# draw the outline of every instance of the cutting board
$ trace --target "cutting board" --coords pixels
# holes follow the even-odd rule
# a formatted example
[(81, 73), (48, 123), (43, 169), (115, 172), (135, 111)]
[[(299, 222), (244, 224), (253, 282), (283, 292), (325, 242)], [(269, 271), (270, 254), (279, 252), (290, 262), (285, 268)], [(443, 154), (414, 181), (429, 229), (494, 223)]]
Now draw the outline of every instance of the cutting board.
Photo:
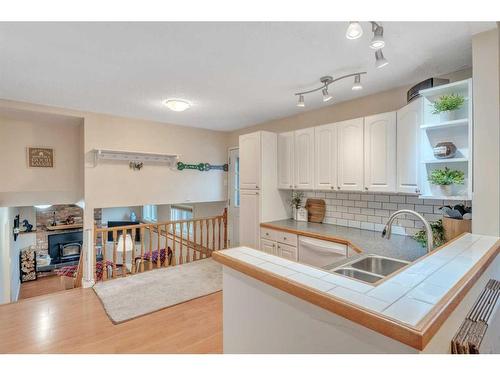
[(322, 223), (324, 219), (325, 215), (326, 207), (325, 201), (322, 199), (318, 199), (308, 198), (306, 202), (306, 206), (305, 206), (308, 211), (308, 221), (311, 222), (318, 223)]

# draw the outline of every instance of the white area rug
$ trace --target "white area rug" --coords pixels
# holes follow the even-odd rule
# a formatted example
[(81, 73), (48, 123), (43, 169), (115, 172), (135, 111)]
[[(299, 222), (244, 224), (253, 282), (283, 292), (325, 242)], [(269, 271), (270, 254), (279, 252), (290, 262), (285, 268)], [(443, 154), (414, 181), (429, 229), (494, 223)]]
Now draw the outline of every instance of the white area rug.
[(181, 265), (149, 271), (134, 275), (98, 283), (93, 288), (100, 299), (110, 319), (116, 324), (171, 306), (213, 293), (222, 290), (222, 265), (209, 258)]

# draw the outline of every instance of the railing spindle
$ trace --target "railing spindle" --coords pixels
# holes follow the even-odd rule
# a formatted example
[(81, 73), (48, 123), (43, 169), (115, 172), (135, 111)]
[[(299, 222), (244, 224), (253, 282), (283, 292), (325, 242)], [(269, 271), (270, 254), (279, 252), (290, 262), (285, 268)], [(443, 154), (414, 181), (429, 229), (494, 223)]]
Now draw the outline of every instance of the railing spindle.
[(144, 272), (144, 239), (145, 231), (144, 227), (141, 227), (140, 230), (141, 249), (141, 257), (140, 268), (140, 272)]
[(131, 232), (132, 240), (132, 245), (131, 264), (131, 270), (132, 274), (135, 274), (137, 270), (136, 269), (135, 260), (136, 242), (135, 240), (136, 236), (136, 228), (134, 227)]
[(220, 250), (221, 248), (221, 232), (222, 222), (221, 217), (219, 217), (217, 218), (218, 226), (218, 245), (217, 250)]
[(183, 264), (183, 224), (182, 220), (179, 224), (180, 228), (180, 243), (179, 260), (179, 264)]
[[(101, 249), (102, 257), (101, 263), (102, 261), (102, 281), (108, 280), (107, 279), (107, 271), (106, 252), (106, 242), (107, 232), (101, 232), (101, 241), (102, 245)], [(96, 281), (97, 283), (97, 278)]]
[(94, 226), (93, 237), (92, 254), (92, 258), (90, 262), (92, 268), (94, 272), (94, 280), (96, 283), (98, 278), (97, 275), (97, 229), (95, 224)]
[(117, 231), (115, 230), (113, 230), (113, 259), (112, 274), (112, 278), (115, 278), (117, 275), (116, 262), (117, 264)]
[(193, 261), (196, 261), (197, 259), (197, 224), (196, 226), (197, 221), (195, 219), (193, 222)]
[(152, 237), (153, 237), (152, 225), (150, 225), (148, 226), (149, 234), (149, 270), (152, 270), (153, 266), (153, 241)]
[(123, 278), (124, 277), (126, 276), (126, 244), (127, 232), (126, 230), (122, 230), (123, 245), (122, 250), (123, 250), (122, 259), (122, 270), (121, 274)]
[[(215, 249), (215, 242), (216, 238), (215, 229), (215, 220), (216, 219), (212, 218), (212, 251), (216, 250)], [(211, 257), (211, 252), (210, 255)]]
[(161, 226), (157, 225), (157, 235), (158, 233), (157, 240), (157, 254), (156, 267), (159, 268), (161, 267), (160, 255), (161, 251), (161, 238), (160, 227)]
[(224, 210), (223, 216), (224, 226), (224, 249), (227, 249), (228, 245), (227, 227), (227, 222), (228, 214), (227, 216), (228, 211), (226, 207)]

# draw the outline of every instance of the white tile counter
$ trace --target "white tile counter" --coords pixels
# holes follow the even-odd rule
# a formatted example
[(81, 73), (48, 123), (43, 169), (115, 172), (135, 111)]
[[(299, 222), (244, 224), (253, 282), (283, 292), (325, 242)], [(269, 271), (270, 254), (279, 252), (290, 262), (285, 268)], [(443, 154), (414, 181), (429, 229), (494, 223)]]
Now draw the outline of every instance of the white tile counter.
[[(410, 328), (418, 329), (419, 325), (444, 298), (452, 298), (448, 294), (464, 276), (468, 275), (472, 269), (498, 246), (497, 237), (466, 234), (432, 253), (417, 260), (376, 285), (367, 283), (274, 256), (246, 247), (234, 248), (218, 252), (224, 257), (248, 264), (292, 283), (348, 303), (350, 305), (375, 314), (381, 317), (392, 320)], [(219, 256), (213, 258), (228, 266)]]

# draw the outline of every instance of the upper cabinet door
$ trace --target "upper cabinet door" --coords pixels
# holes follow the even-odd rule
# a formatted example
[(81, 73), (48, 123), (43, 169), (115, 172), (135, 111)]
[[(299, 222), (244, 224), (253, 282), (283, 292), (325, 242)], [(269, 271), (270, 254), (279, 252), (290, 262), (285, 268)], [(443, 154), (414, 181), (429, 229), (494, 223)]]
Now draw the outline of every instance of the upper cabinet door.
[(278, 189), (292, 189), (294, 183), (293, 179), (294, 153), (294, 132), (289, 132), (285, 133), (278, 134)]
[(313, 189), (314, 185), (314, 128), (308, 128), (296, 131), (295, 130), (294, 165), (294, 189)]
[(364, 172), (365, 190), (369, 191), (392, 192), (396, 192), (396, 112), (389, 112), (367, 117), (365, 117), (364, 124), (365, 131), (364, 154)]
[(420, 193), (418, 184), (419, 158), (419, 139), (420, 127), (423, 109), (422, 106), (422, 99), (416, 99), (398, 111), (397, 112), (397, 191), (403, 193)]
[(259, 189), (261, 184), (260, 179), (261, 173), (260, 169), (261, 165), (261, 135), (260, 131), (255, 133), (246, 134), (239, 137), (240, 170), (240, 189)]
[(314, 188), (320, 190), (333, 189), (337, 188), (337, 128), (333, 123), (328, 125), (320, 126), (315, 128), (315, 181)]
[(353, 120), (343, 121), (336, 124), (337, 128), (338, 144), (338, 189), (357, 191), (363, 190), (363, 125), (363, 118)]

